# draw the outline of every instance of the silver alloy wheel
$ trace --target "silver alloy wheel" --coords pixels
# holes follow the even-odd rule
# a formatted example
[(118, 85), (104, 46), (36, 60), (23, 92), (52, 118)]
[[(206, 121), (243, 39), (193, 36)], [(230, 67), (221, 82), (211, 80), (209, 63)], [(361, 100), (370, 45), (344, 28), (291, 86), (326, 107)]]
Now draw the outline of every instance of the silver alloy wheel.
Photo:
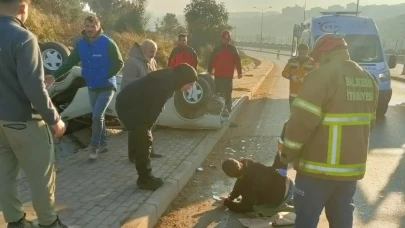
[(53, 49), (47, 49), (42, 52), (43, 60), (44, 67), (48, 69), (48, 70), (55, 71), (62, 65), (63, 61), (62, 56), (57, 50)]
[(196, 82), (190, 89), (184, 92), (183, 91), (183, 96), (186, 101), (191, 104), (195, 104), (199, 102), (202, 98), (204, 93), (202, 86), (198, 83)]

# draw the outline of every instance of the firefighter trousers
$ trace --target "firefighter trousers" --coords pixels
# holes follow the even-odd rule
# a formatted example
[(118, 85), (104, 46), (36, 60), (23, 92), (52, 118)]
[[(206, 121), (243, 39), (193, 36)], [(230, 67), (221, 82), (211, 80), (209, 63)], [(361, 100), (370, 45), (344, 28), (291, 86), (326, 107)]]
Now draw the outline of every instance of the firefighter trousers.
[(317, 228), (318, 226), (319, 218), (324, 208), (329, 224), (330, 228), (353, 228), (353, 213), (355, 208), (353, 200), (354, 194), (355, 194), (357, 181), (343, 181), (327, 180), (306, 176), (298, 173), (295, 180), (296, 188), (294, 195), (294, 203), (296, 216), (295, 225), (296, 228)]

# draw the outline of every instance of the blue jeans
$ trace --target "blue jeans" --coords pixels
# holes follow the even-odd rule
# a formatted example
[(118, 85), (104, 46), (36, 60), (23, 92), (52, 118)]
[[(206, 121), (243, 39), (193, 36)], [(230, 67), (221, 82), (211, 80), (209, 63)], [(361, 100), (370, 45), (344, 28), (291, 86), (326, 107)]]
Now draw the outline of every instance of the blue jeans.
[(90, 145), (93, 147), (98, 148), (102, 145), (103, 146), (107, 145), (107, 136), (105, 122), (105, 112), (113, 97), (115, 92), (114, 90), (96, 91), (88, 90), (90, 102), (92, 109), (92, 132), (91, 141)]
[(296, 216), (295, 225), (296, 228), (317, 228), (318, 221), (324, 207), (330, 228), (353, 228), (353, 213), (355, 208), (353, 200), (354, 194), (355, 194), (357, 181), (337, 181), (320, 179), (306, 176), (298, 173), (295, 180), (296, 188), (294, 195), (294, 204)]

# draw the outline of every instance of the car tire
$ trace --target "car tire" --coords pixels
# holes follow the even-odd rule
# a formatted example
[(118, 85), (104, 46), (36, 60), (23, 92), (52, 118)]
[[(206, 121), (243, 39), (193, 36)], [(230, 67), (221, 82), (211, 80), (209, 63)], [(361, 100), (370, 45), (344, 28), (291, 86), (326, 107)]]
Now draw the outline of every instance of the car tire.
[(209, 84), (205, 79), (201, 78), (199, 78), (197, 82), (195, 84), (192, 89), (189, 90), (184, 92), (178, 91), (174, 94), (174, 97), (175, 103), (180, 103), (186, 108), (191, 110), (195, 110), (205, 105), (209, 98), (213, 97), (213, 92)]
[(214, 78), (210, 75), (212, 74), (206, 73), (200, 73), (198, 76), (202, 78), (207, 81), (211, 88), (211, 92), (212, 90), (215, 94), (216, 88)]
[(68, 48), (64, 45), (60, 43), (56, 42), (48, 42), (41, 45), (40, 45), (43, 61), (44, 69), (46, 74), (51, 74), (57, 70), (67, 59), (70, 54), (70, 52)]
[(376, 113), (376, 117), (380, 117), (380, 118), (384, 116), (386, 113), (388, 109), (389, 105), (388, 103), (380, 103), (377, 107)]

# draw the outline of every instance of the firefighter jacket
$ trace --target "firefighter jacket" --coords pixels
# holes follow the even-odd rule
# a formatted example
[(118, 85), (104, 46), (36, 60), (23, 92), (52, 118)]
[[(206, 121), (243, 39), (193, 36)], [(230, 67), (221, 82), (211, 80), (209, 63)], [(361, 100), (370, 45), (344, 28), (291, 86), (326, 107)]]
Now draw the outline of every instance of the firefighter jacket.
[(321, 66), (307, 75), (305, 81), (291, 107), (291, 115), (286, 126), (281, 155), (282, 163), (294, 162), (294, 168), (301, 174), (323, 179), (336, 180), (358, 180), (363, 178), (365, 174), (370, 132), (375, 122), (375, 114), (378, 98), (378, 87), (372, 76), (361, 68), (358, 64), (350, 60), (346, 50), (341, 50), (345, 52), (336, 57), (331, 62)]
[(312, 58), (308, 57), (302, 62), (300, 63), (298, 57), (294, 57), (289, 60), (284, 69), (282, 73), (283, 77), (290, 80), (290, 84), (289, 88), (290, 92), (290, 96), (296, 97), (302, 83), (300, 82), (295, 82), (290, 78), (295, 75), (299, 80), (303, 80), (306, 75), (311, 71), (313, 70), (314, 66), (314, 62)]

